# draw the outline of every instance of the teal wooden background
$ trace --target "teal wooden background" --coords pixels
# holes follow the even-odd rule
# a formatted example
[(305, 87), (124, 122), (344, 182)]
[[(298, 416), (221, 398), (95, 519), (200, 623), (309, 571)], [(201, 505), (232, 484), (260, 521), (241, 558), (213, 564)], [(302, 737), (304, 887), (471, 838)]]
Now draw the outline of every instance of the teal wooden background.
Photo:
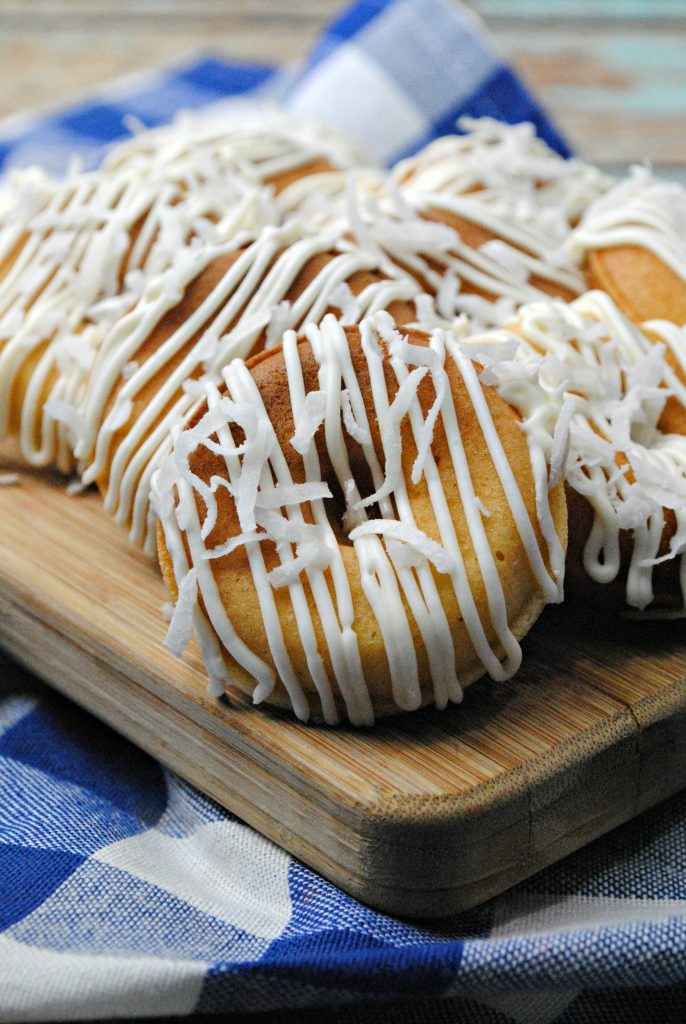
[[(612, 169), (621, 169), (631, 162), (651, 158), (657, 170), (686, 180), (686, 0), (472, 0), (471, 6), (482, 15), (499, 45), (529, 80), (578, 151)], [(324, 24), (342, 7), (342, 0), (0, 0), (0, 116), (41, 104), (59, 102), (104, 80), (154, 65), (177, 61), (200, 51), (212, 51), (246, 59), (287, 60), (303, 56)]]
[(503, 48), (528, 77), (577, 149), (612, 170), (621, 170), (630, 162), (651, 159), (657, 170), (686, 181), (686, 0), (474, 0), (471, 6), (478, 10)]

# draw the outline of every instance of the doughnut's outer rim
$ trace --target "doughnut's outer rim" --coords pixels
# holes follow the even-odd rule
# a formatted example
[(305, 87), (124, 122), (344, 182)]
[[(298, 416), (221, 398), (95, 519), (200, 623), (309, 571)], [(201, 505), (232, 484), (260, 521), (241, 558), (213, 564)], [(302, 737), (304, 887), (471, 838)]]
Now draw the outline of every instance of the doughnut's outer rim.
[[(547, 604), (540, 591), (531, 595), (530, 600), (509, 623), (511, 631), (518, 641), (523, 640)], [(560, 482), (550, 493), (551, 507), (556, 530), (565, 550), (567, 542), (567, 506), (563, 483)], [(163, 528), (158, 521), (157, 528), (157, 556), (164, 579), (175, 602), (178, 594), (176, 579), (170, 555), (166, 545)], [(229, 662), (231, 683), (225, 684), (227, 696), (232, 693), (251, 698), (256, 683), (249, 675)], [(404, 712), (392, 701), (379, 701), (378, 697), (373, 697), (374, 712), (376, 719), (396, 716)], [(276, 687), (265, 706), (289, 712), (293, 709), (290, 700), (283, 687)], [(258, 352), (246, 360), (246, 368), (252, 369), (273, 357), (280, 347), (278, 345)], [(459, 680), (463, 690), (484, 677), (487, 671), (480, 664), (471, 672), (460, 674)], [(315, 694), (309, 694), (312, 707), (309, 723), (316, 725), (324, 724)], [(430, 683), (422, 684), (422, 698), (419, 707), (423, 708), (434, 704)], [(336, 697), (336, 705), (343, 723), (347, 716), (342, 701)], [(202, 415), (202, 407), (197, 410), (187, 426), (192, 426)], [(494, 648), (499, 657), (504, 655), (497, 642)], [(518, 416), (514, 407), (509, 407)]]

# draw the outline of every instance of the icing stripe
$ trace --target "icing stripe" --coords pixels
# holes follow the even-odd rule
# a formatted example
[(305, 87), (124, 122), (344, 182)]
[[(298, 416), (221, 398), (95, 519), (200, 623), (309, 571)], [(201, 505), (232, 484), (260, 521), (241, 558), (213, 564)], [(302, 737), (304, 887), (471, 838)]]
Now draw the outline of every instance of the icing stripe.
[[(462, 441), (451, 389), (443, 386), (443, 358), (451, 358), (463, 379), (534, 575), (547, 599), (558, 600), (557, 584), (548, 573), (517, 483), (513, 475), (472, 365), (441, 331), (433, 332), (429, 348), (395, 344), (393, 322), (383, 313), (360, 327), (362, 353), (369, 369), (372, 406), (366, 409), (344, 328), (329, 314), (320, 326), (309, 324), (305, 331), (317, 368), (322, 404), (323, 445), (348, 507), (344, 518), (357, 563), (360, 582), (385, 650), (394, 703), (401, 709), (415, 708), (423, 701), (412, 623), (417, 625), (437, 706), (462, 697), (454, 666), (463, 654), (456, 652), (434, 574), (448, 572), (477, 657), (496, 679), (506, 678), (517, 669), (522, 653), (508, 626), (502, 585), (488, 544)], [(257, 387), (245, 364), (237, 359), (224, 370), (226, 397), (221, 401), (213, 385), (207, 385), (211, 409), (241, 426), (246, 439), (239, 454), (227, 427), (205, 416), (198, 425), (185, 431), (153, 481), (162, 524), (176, 544), (179, 526), (192, 556), (192, 569), (203, 560), (197, 582), (213, 626), (221, 636), (231, 630), (227, 610), (216, 607), (216, 579), (207, 575), (208, 557), (203, 536), (214, 521), (212, 493), (178, 454), (204, 444), (215, 450), (212, 434), (218, 438), (236, 508), (244, 534), (217, 551), (218, 556), (236, 543), (245, 544), (270, 653), (297, 716), (306, 719), (310, 711), (301, 682), (295, 677), (271, 588), (285, 581), (311, 683), (318, 695), (325, 722), (338, 722), (335, 692), (319, 645), (313, 615), (315, 610), (345, 716), (356, 725), (373, 722), (371, 694), (360, 660), (350, 583), (337, 541), (328, 518), (325, 497), (311, 499), (286, 505), (285, 516), (269, 511), (281, 490), (295, 499), (299, 493)], [(380, 519), (369, 519), (350, 463), (345, 424), (356, 434), (376, 491), (384, 491), (384, 471), (371, 441), (370, 417), (379, 423), (387, 471), (393, 464), (390, 401), (384, 366), (389, 357), (401, 394), (412, 360), (425, 359), (440, 399), (439, 417), (445, 431), (472, 542), (481, 567), (490, 621), (488, 628), (481, 622), (459, 547), (442, 480), (430, 449), (426, 449), (422, 470), (427, 485), (440, 543), (418, 530), (404, 478), (379, 500)], [(307, 404), (299, 345), (292, 330), (283, 338), (286, 380), (296, 431)], [(184, 490), (201, 494), (209, 515), (206, 529), (178, 503), (170, 496), (181, 478)], [(322, 483), (320, 460), (312, 440), (300, 443), (306, 488)], [(424, 441), (426, 420), (415, 388), (406, 411), (418, 450)], [(281, 567), (267, 575), (260, 543), (272, 544)], [(487, 628), (506, 650), (503, 663), (487, 640)], [(258, 425), (263, 424), (258, 478), (254, 456)], [(257, 684), (255, 700), (268, 699), (272, 682)], [(382, 356), (382, 345), (389, 336), (391, 356)]]

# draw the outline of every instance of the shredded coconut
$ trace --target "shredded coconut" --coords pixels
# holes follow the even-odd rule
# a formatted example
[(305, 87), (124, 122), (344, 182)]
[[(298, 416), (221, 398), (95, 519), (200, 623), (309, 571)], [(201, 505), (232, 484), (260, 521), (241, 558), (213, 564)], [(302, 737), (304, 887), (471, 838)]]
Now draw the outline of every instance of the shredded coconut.
[(439, 543), (432, 539), (424, 532), (406, 523), (395, 520), (375, 519), (363, 523), (353, 529), (349, 535), (349, 540), (354, 541), (364, 536), (376, 534), (403, 544), (417, 552), (430, 562), (439, 573), (450, 574), (456, 572), (457, 566), (454, 560)]
[(196, 568), (191, 568), (184, 577), (179, 585), (177, 601), (170, 621), (165, 641), (165, 646), (175, 657), (180, 657), (188, 646), (192, 635), (194, 611), (197, 605), (197, 572)]
[(296, 431), (290, 442), (292, 446), (299, 454), (304, 455), (309, 451), (314, 436), (324, 420), (326, 409), (326, 397), (323, 391), (312, 391), (307, 393), (305, 400), (296, 421)]

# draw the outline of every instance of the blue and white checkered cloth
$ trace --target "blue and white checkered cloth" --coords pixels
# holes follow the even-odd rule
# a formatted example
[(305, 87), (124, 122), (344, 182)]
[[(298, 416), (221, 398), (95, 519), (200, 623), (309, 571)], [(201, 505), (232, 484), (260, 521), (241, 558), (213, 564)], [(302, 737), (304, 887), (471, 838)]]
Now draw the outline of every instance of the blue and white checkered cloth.
[[(45, 1021), (337, 1007), (338, 1022), (440, 1024), (450, 1021), (535, 1024), (681, 1019), (686, 1002), (686, 795), (672, 800), (471, 913), (435, 927), (420, 927), (371, 911), (323, 880), (102, 725), (0, 660), (0, 1021)], [(39, 160), (57, 171), (75, 151), (92, 166), (112, 141), (124, 135), (126, 114), (152, 126), (167, 120), (180, 108), (197, 108), (232, 93), (277, 96), (296, 109), (310, 112), (358, 137), (381, 161), (390, 161), (448, 130), (461, 113), (535, 122), (544, 138), (565, 153), (564, 143), (525, 88), (495, 54), (480, 24), (465, 10), (442, 0), (359, 0), (328, 29), (304, 70), (295, 74), (208, 59), (177, 70), (148, 74), (101, 90), (68, 109), (16, 118), (0, 127), (0, 159), (6, 167)]]
[(86, 167), (96, 166), (112, 143), (129, 134), (125, 123), (132, 117), (149, 127), (169, 121), (177, 111), (196, 109), (231, 95), (280, 101), (295, 111), (311, 115), (351, 136), (381, 163), (391, 163), (441, 135), (454, 131), (458, 116), (491, 116), (509, 123), (534, 122), (540, 135), (563, 155), (568, 155), (566, 144), (537, 102), (496, 52), (483, 27), (470, 10), (447, 0), (357, 0), (326, 30), (303, 69), (295, 71), (205, 59), (183, 67), (131, 76), (92, 93), (72, 106), (49, 112), (15, 116), (0, 126), (0, 168), (37, 163), (55, 172), (66, 170), (71, 156), (77, 153)]

